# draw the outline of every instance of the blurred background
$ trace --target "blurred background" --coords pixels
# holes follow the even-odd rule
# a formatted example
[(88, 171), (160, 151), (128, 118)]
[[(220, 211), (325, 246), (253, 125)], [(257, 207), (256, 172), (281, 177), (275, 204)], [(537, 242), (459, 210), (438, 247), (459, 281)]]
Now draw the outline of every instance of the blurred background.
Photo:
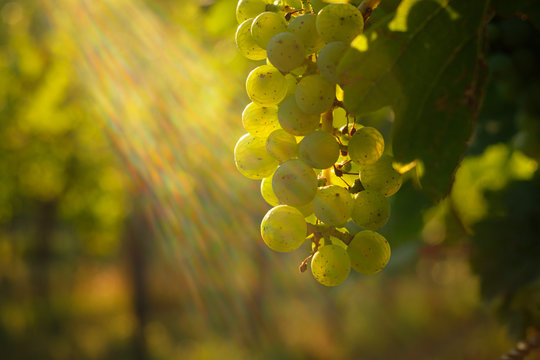
[[(490, 79), (470, 150), (459, 169), (451, 196), (435, 205), (409, 179), (393, 201), (393, 216), (383, 230), (392, 246), (392, 258), (386, 271), (370, 277), (353, 274), (337, 289), (320, 286), (309, 272), (299, 274), (298, 267), (310, 251), (309, 243), (292, 253), (278, 254), (266, 248), (259, 236), (259, 222), (269, 208), (260, 197), (258, 182), (243, 178), (234, 167), (232, 150), (243, 131), (240, 114), (249, 101), (242, 87), (247, 74), (257, 64), (241, 58), (234, 45), (236, 0), (21, 0), (0, 2), (0, 359), (493, 359), (508, 351), (540, 313), (538, 201), (538, 161), (540, 154), (539, 31), (527, 19), (494, 17), (485, 33)], [(365, 117), (364, 121), (389, 129), (393, 112), (385, 109)]]

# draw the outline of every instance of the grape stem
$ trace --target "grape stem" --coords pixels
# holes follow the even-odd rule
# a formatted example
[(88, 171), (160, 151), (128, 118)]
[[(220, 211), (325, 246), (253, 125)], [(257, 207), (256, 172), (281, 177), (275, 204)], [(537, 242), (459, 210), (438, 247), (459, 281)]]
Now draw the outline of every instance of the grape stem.
[(339, 239), (348, 245), (352, 241), (353, 236), (347, 232), (342, 232), (338, 230), (334, 227), (332, 227), (325, 225), (315, 225), (308, 223), (308, 234), (313, 234), (316, 240), (325, 237), (331, 236)]
[(379, 4), (382, 0), (364, 0), (359, 6), (358, 8), (361, 12), (363, 16), (364, 22), (364, 23), (369, 19), (372, 14), (374, 10)]
[(311, 5), (310, 0), (301, 0), (302, 4), (302, 7), (304, 11), (304, 13), (313, 13), (313, 10)]

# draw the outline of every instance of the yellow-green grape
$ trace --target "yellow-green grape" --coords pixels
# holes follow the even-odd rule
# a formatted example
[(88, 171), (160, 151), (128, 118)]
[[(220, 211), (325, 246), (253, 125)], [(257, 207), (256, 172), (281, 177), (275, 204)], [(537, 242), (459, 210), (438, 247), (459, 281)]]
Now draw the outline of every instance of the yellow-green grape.
[(266, 10), (267, 3), (263, 0), (239, 0), (237, 5), (236, 12), (236, 18), (239, 24), (250, 18), (254, 18), (258, 15)]
[(270, 175), (275, 171), (279, 164), (277, 160), (268, 154), (266, 150), (266, 139), (264, 138), (255, 137), (249, 134), (245, 134), (238, 141), (234, 149), (234, 158), (237, 169), (246, 177), (252, 179), (262, 179)]
[(272, 178), (270, 175), (269, 177), (265, 177), (261, 182), (261, 194), (263, 198), (269, 205), (273, 206), (277, 206), (279, 205), (279, 201), (276, 196), (273, 190), (272, 185)]
[(294, 95), (288, 96), (278, 105), (278, 121), (282, 128), (288, 132), (296, 136), (301, 136), (306, 135), (314, 131), (319, 127), (320, 121), (320, 114), (307, 114), (301, 110), (298, 106)]
[(261, 65), (250, 72), (246, 81), (246, 87), (247, 93), (251, 100), (259, 105), (266, 106), (275, 105), (282, 101), (286, 95), (288, 86), (285, 77), (274, 67), (270, 65)]
[(318, 184), (317, 177), (313, 169), (306, 164), (302, 160), (296, 159), (291, 159), (279, 165), (272, 178), (272, 185), (274, 192), (280, 203), (295, 206), (302, 206), (312, 201), (315, 196)]
[(277, 115), (278, 105), (262, 106), (252, 102), (246, 106), (242, 114), (242, 123), (245, 130), (255, 137), (266, 137), (275, 130), (280, 129), (280, 127)]
[(373, 274), (382, 270), (389, 261), (391, 253), (390, 246), (385, 237), (376, 232), (369, 230), (358, 232), (349, 244), (347, 250), (350, 260), (352, 268), (358, 272), (364, 274)]
[(341, 226), (345, 224), (351, 216), (351, 212), (353, 208), (353, 199), (350, 193), (345, 188), (335, 185), (330, 185), (318, 189), (313, 202), (313, 211), (317, 218), (327, 225), (336, 226)]
[(310, 217), (313, 213), (313, 206), (312, 202), (308, 202), (310, 203), (300, 206), (296, 206), (296, 207), (304, 216), (306, 218)]
[(300, 39), (294, 34), (287, 32), (283, 32), (272, 37), (268, 43), (267, 48), (267, 56), (272, 65), (284, 73), (288, 72), (302, 65), (305, 59), (305, 52), (304, 47)]
[(335, 107), (337, 108), (334, 108), (332, 113), (333, 115), (333, 127), (339, 129), (346, 125), (347, 125), (348, 122), (346, 112), (343, 108), (339, 107)]
[(342, 246), (332, 244), (320, 247), (313, 257), (311, 263), (312, 274), (317, 281), (323, 285), (328, 286), (336, 286), (345, 281), (349, 274), (351, 269), (351, 262), (346, 250)]
[(297, 80), (295, 76), (291, 74), (286, 74), (285, 77), (287, 81), (288, 87), (286, 96), (294, 95), (296, 90), (297, 84)]
[(306, 236), (307, 230), (307, 224), (303, 216), (299, 210), (291, 206), (284, 205), (280, 205), (271, 209), (264, 217), (261, 223), (261, 235), (267, 246), (276, 251), (281, 252), (288, 252), (297, 249), (303, 242)]
[(299, 158), (305, 161), (310, 166), (317, 169), (325, 169), (331, 167), (338, 159), (340, 152), (339, 144), (331, 134), (325, 131), (315, 131), (305, 136), (300, 142), (298, 149)]
[(352, 5), (344, 3), (337, 4), (331, 4), (321, 9), (317, 15), (316, 24), (317, 31), (323, 40), (327, 43), (335, 41), (342, 41), (348, 44), (358, 35), (362, 33), (364, 25), (362, 13), (357, 8)]
[(255, 17), (251, 27), (251, 33), (254, 40), (260, 47), (266, 49), (269, 42), (272, 37), (280, 33), (287, 31), (287, 24), (285, 20), (284, 16), (279, 13), (273, 12), (264, 12)]
[(299, 37), (302, 42), (305, 48), (306, 54), (312, 54), (317, 52), (324, 46), (324, 42), (317, 32), (316, 27), (316, 14), (304, 14), (293, 19), (289, 22), (287, 30)]
[(373, 164), (361, 167), (359, 177), (365, 189), (377, 191), (387, 197), (391, 196), (399, 190), (402, 184), (402, 175), (395, 170), (392, 165), (393, 159), (391, 156), (384, 154), (378, 161)]
[(349, 141), (348, 148), (349, 155), (351, 160), (361, 165), (367, 165), (375, 163), (382, 155), (384, 150), (384, 139), (378, 130), (372, 127), (366, 127), (361, 128), (356, 131)]
[(297, 157), (298, 151), (298, 145), (296, 141), (296, 137), (282, 129), (278, 129), (271, 133), (268, 137), (266, 144), (266, 148), (268, 153), (275, 158), (280, 162), (283, 162), (292, 158)]
[(263, 60), (266, 56), (266, 50), (257, 45), (253, 39), (251, 35), (251, 25), (253, 21), (252, 18), (246, 20), (238, 26), (235, 37), (235, 41), (238, 49), (243, 56), (251, 60)]
[(320, 75), (316, 74), (302, 77), (298, 85), (295, 93), (295, 97), (298, 107), (304, 112), (310, 114), (320, 114), (328, 110), (333, 105), (335, 97), (335, 85), (330, 82)]
[(331, 42), (324, 46), (319, 53), (317, 59), (317, 66), (321, 74), (324, 78), (332, 83), (336, 84), (338, 81), (337, 71), (337, 67), (341, 59), (349, 46), (345, 43), (340, 41), (334, 41), (336, 42)]
[(355, 195), (351, 216), (353, 222), (365, 229), (372, 230), (377, 230), (385, 225), (390, 215), (390, 205), (388, 199), (382, 194), (377, 191), (369, 190), (363, 190)]

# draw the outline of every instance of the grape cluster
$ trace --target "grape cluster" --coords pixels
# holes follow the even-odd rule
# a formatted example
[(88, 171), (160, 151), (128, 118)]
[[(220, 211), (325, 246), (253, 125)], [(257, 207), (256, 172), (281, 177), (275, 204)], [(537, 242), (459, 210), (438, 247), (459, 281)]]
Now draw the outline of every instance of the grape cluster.
[[(352, 269), (364, 274), (377, 273), (385, 267), (390, 257), (390, 247), (386, 239), (375, 231), (385, 225), (390, 215), (389, 197), (398, 191), (402, 182), (401, 175), (394, 169), (392, 157), (385, 153), (385, 141), (377, 129), (359, 124), (343, 107), (340, 80), (336, 70), (340, 60), (349, 47), (352, 40), (363, 31), (364, 21), (361, 11), (349, 3), (325, 4), (316, 15), (308, 1), (279, 1), (272, 3), (262, 0), (239, 0), (236, 13), (239, 24), (236, 34), (236, 43), (240, 53), (248, 59), (267, 61), (251, 71), (246, 79), (246, 90), (251, 102), (242, 113), (242, 123), (247, 133), (240, 138), (234, 150), (235, 162), (239, 171), (248, 178), (261, 180), (261, 195), (273, 207), (264, 217), (261, 224), (261, 235), (267, 246), (276, 251), (287, 252), (299, 248), (307, 237), (312, 243), (312, 253), (301, 265), (302, 272), (311, 257), (311, 269), (315, 279), (325, 286), (336, 286), (346, 279)], [(345, 227), (350, 220), (365, 230), (352, 235)]]

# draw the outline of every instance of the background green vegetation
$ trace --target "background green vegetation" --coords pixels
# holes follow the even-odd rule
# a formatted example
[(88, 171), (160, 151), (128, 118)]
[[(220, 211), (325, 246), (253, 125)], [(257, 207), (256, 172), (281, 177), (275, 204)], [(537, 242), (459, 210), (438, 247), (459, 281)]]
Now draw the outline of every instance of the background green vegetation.
[[(0, 352), (5, 359), (417, 359), (491, 359), (507, 352), (518, 338), (540, 322), (539, 232), (540, 84), (540, 32), (534, 17), (513, 16), (540, 10), (523, 0), (522, 8), (507, 8), (494, 1), (497, 11), (483, 33), (489, 75), (483, 103), (468, 152), (457, 173), (452, 193), (444, 201), (433, 203), (410, 178), (393, 201), (392, 221), (383, 229), (393, 247), (389, 268), (374, 277), (352, 276), (341, 286), (332, 290), (318, 285), (309, 274), (296, 271), (304, 256), (299, 252), (281, 255), (267, 250), (258, 235), (258, 223), (268, 208), (261, 199), (257, 185), (235, 172), (231, 148), (242, 133), (240, 114), (248, 100), (241, 85), (252, 64), (240, 58), (233, 43), (236, 25), (234, 0), (196, 1), (48, 1), (0, 1)], [(390, 130), (392, 112), (387, 109), (363, 116), (363, 121)]]

